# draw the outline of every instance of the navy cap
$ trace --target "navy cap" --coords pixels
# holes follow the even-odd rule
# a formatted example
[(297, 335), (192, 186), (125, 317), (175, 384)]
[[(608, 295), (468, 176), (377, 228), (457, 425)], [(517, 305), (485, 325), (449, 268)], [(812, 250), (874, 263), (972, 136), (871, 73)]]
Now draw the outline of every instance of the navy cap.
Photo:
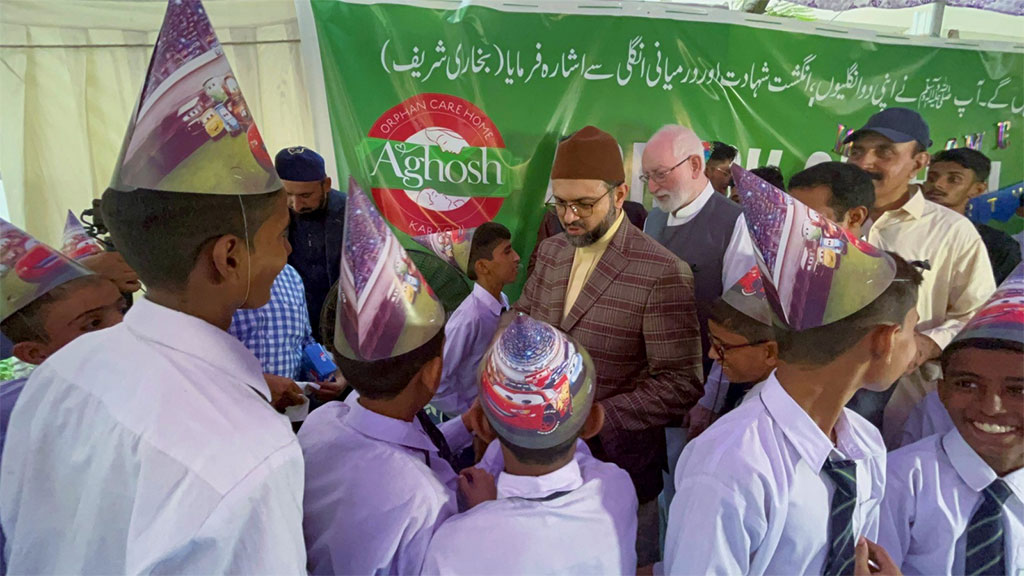
[(927, 149), (932, 145), (928, 125), (918, 112), (905, 108), (895, 107), (883, 110), (871, 116), (865, 125), (845, 138), (843, 142), (848, 143), (856, 139), (864, 133), (869, 132), (877, 133), (896, 143), (916, 141)]
[(286, 148), (278, 152), (275, 158), (275, 167), (279, 177), (282, 180), (302, 182), (317, 182), (326, 179), (325, 164), (323, 157), (311, 149), (299, 146)]

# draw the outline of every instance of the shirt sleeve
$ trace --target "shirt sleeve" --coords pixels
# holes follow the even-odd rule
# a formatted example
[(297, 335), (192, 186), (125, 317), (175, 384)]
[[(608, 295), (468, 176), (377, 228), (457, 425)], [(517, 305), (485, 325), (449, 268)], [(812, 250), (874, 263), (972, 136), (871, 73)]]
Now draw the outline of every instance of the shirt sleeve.
[(466, 357), (472, 350), (472, 344), (477, 340), (477, 324), (472, 322), (466, 322), (458, 315), (454, 315), (445, 328), (445, 340), (443, 354), (444, 359), (440, 386), (437, 393), (430, 404), (448, 415), (459, 413), (460, 409), (459, 403), (460, 393), (475, 386), (476, 368), (466, 361)]
[(633, 391), (613, 396), (602, 401), (607, 421), (616, 428), (624, 430), (640, 430), (667, 425), (678, 421), (703, 395), (703, 374), (699, 328), (694, 297), (692, 276), (684, 272), (684, 263), (676, 261), (674, 268), (666, 269), (657, 281), (646, 302), (642, 325), (648, 366), (647, 377), (639, 382)]
[(911, 531), (915, 518), (915, 495), (912, 491), (907, 478), (903, 477), (907, 472), (889, 467), (887, 475), (885, 493), (881, 504), (877, 542), (886, 550), (897, 567), (902, 565), (909, 549), (911, 538)]
[(664, 573), (681, 575), (704, 574), (749, 574), (751, 553), (759, 546), (767, 531), (764, 504), (755, 498), (753, 492), (727, 485), (714, 476), (702, 475), (687, 477), (679, 472), (675, 496), (671, 504), (665, 543)]
[(959, 248), (951, 255), (952, 268), (948, 282), (948, 307), (945, 313), (945, 319), (941, 324), (921, 332), (935, 342), (940, 348), (945, 349), (956, 334), (960, 332), (973, 315), (987, 300), (996, 289), (992, 269), (986, 249), (980, 237), (968, 220), (957, 223), (962, 226), (958, 235), (961, 240), (951, 244)]
[(716, 360), (712, 366), (704, 386), (704, 394), (698, 403), (705, 408), (718, 414), (722, 410), (726, 394), (730, 383), (722, 371), (721, 364)]
[(443, 423), (438, 427), (444, 436), (446, 441), (453, 452), (459, 451), (467, 447), (472, 443), (473, 435), (466, 427), (461, 417), (457, 417)]
[(756, 259), (753, 244), (747, 229), (745, 218), (742, 213), (737, 219), (731, 238), (726, 250), (723, 261), (722, 276), (723, 293), (728, 290), (756, 265)]

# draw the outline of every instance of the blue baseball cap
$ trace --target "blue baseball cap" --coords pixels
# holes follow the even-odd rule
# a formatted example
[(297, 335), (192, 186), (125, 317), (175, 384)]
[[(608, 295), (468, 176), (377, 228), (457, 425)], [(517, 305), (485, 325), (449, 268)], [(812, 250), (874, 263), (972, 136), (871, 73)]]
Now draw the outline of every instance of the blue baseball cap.
[(928, 125), (918, 112), (906, 108), (895, 107), (883, 110), (871, 116), (865, 125), (852, 133), (843, 140), (844, 144), (855, 140), (866, 132), (873, 132), (881, 135), (896, 143), (916, 141), (925, 148), (929, 148), (932, 144)]
[(300, 182), (318, 182), (326, 179), (325, 164), (323, 157), (311, 149), (304, 147), (299, 146), (282, 149), (278, 152), (275, 158), (275, 168), (281, 180)]

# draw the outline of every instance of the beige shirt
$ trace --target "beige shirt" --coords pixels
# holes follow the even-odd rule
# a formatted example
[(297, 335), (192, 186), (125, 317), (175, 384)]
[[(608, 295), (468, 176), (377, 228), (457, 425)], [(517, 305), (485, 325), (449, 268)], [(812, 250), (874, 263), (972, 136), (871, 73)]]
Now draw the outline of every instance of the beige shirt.
[[(931, 270), (922, 270), (923, 282), (920, 287), (917, 308), (920, 318), (917, 331), (933, 340), (943, 350), (995, 290), (995, 282), (986, 249), (973, 224), (965, 217), (949, 209), (925, 199), (917, 189), (903, 207), (883, 213), (867, 232), (866, 241), (880, 248), (894, 252), (909, 261), (929, 261)], [(897, 446), (909, 411), (929, 392), (935, 389), (935, 381), (942, 375), (937, 361), (930, 361), (913, 373), (901, 379), (886, 409), (882, 432), (889, 447)]]
[(575, 249), (572, 267), (567, 288), (563, 318), (567, 317), (587, 281), (603, 255), (612, 238), (616, 233), (624, 218), (625, 211), (621, 209), (619, 215), (609, 230), (593, 244)]

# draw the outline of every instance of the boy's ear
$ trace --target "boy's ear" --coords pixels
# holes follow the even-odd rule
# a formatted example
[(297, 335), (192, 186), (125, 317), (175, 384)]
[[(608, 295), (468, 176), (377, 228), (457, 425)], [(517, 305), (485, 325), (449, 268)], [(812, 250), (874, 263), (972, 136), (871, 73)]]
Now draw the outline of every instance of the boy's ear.
[(421, 380), (423, 384), (432, 394), (436, 393), (440, 383), (443, 366), (443, 361), (441, 356), (437, 356), (423, 365), (416, 376)]
[(877, 359), (890, 359), (895, 349), (895, 340), (898, 333), (902, 327), (899, 325), (881, 325), (874, 328), (870, 334), (872, 356)]
[(579, 437), (585, 440), (594, 437), (600, 432), (604, 425), (605, 417), (603, 406), (596, 402), (592, 405), (590, 412), (585, 421)]
[(12, 351), (13, 356), (23, 362), (34, 365), (40, 365), (52, 352), (47, 344), (35, 341), (27, 341), (14, 344)]
[(977, 197), (987, 192), (988, 186), (987, 182), (983, 181), (979, 181), (972, 184), (971, 188), (968, 194), (968, 198), (972, 199)]
[(865, 206), (858, 206), (848, 210), (846, 216), (847, 220), (851, 226), (856, 225), (863, 225), (867, 219), (869, 214), (869, 209)]
[(779, 355), (778, 344), (776, 341), (770, 341), (765, 344), (765, 360), (767, 364), (773, 368), (777, 367), (778, 363), (778, 353)]
[(221, 284), (228, 280), (238, 278), (248, 273), (242, 269), (247, 265), (247, 257), (245, 240), (231, 234), (226, 234), (216, 239), (210, 249), (209, 257), (211, 261), (213, 276), (209, 280), (215, 284)]

